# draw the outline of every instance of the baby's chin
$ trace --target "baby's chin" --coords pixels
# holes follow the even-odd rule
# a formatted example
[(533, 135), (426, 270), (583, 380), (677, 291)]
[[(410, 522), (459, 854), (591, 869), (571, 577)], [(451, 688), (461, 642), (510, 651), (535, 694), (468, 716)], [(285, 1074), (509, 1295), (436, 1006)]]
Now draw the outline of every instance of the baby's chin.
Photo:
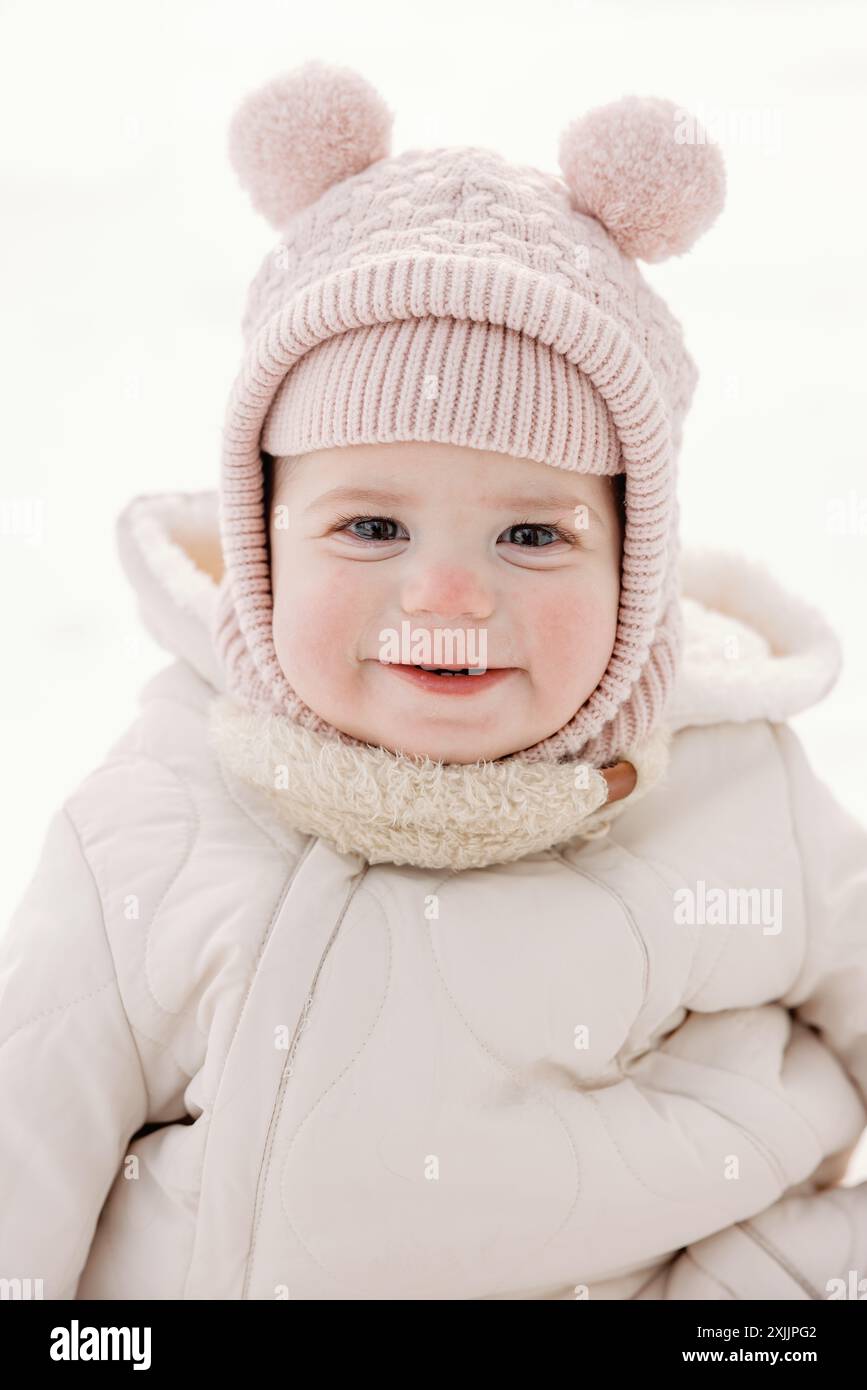
[(343, 719), (337, 714), (321, 714), (321, 718), (348, 737), (391, 753), (401, 753), (408, 758), (430, 758), (432, 762), (469, 764), (507, 758), (558, 732), (555, 728), (546, 728), (528, 735), (524, 728), (510, 731), (506, 720), (496, 720), (497, 732), (455, 727), (431, 728), (426, 720), (413, 721), (397, 716), (384, 719)]
[[(477, 739), (464, 748), (451, 741), (445, 743), (439, 740), (408, 740), (398, 741), (384, 737), (380, 738), (372, 733), (365, 734), (351, 733), (350, 736), (394, 754), (415, 758), (427, 758), (432, 761), (447, 764), (472, 765), (480, 761), (493, 762), (510, 755), (532, 745), (522, 744), (514, 747), (501, 741), (481, 749)], [(341, 730), (346, 733), (351, 731)]]
[[(392, 740), (379, 741), (379, 746), (393, 753), (413, 757), (426, 757), (433, 761), (451, 764), (470, 765), (482, 761), (492, 762), (510, 755), (529, 745), (523, 744), (514, 747), (509, 744), (504, 745), (502, 740), (480, 749), (479, 740), (473, 740), (465, 748), (452, 741), (444, 742), (437, 740), (420, 740), (404, 740), (401, 744)], [(375, 740), (367, 738), (368, 743)]]

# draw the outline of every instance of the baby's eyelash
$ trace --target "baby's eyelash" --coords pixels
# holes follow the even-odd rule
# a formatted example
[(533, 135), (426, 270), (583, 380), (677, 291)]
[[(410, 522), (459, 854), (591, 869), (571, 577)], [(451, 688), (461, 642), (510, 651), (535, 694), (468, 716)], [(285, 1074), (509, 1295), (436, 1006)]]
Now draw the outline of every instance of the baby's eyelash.
[(338, 515), (334, 520), (332, 529), (336, 530), (348, 525), (358, 522), (364, 522), (376, 520), (398, 525), (402, 524), (394, 518), (380, 514), (349, 514), (347, 515)]
[(575, 545), (579, 543), (576, 531), (569, 531), (560, 525), (534, 522), (530, 520), (523, 520), (511, 524), (506, 530), (515, 529), (519, 527), (527, 527), (548, 530), (569, 544)]
[(351, 515), (339, 515), (335, 518), (334, 523), (335, 527), (340, 526), (358, 521), (366, 521), (375, 519), (390, 520), (394, 518), (382, 517), (375, 517), (371, 515), (349, 514)]

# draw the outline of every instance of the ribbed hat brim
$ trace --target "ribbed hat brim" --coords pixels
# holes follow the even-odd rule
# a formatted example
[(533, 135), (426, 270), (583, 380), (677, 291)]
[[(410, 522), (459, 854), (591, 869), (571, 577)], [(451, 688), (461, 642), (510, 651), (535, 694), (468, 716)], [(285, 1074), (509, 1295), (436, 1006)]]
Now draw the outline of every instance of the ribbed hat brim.
[(539, 341), (503, 326), (463, 319), (423, 317), (374, 324), (335, 335), (305, 354), (284, 379), (265, 421), (261, 446), (272, 455), (298, 455), (330, 447), (404, 440), (432, 441), (500, 452), (572, 470), (607, 475), (624, 471), (617, 434), (609, 409), (586, 375), (560, 354)]

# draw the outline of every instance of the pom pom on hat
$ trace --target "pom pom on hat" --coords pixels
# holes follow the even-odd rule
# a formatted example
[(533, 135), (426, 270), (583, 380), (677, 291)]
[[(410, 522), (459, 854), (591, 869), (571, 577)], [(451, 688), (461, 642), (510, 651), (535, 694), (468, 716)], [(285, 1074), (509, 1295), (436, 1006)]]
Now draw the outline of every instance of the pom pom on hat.
[(602, 223), (624, 253), (652, 263), (686, 252), (717, 218), (725, 200), (725, 168), (719, 147), (709, 142), (695, 120), (669, 100), (631, 96), (590, 111), (567, 127), (560, 139), (559, 160), (562, 173), (575, 198), (578, 211), (593, 216)]
[(229, 125), (229, 157), (256, 210), (278, 229), (295, 213), (317, 200), (330, 187), (389, 154), (393, 114), (368, 80), (350, 69), (312, 60), (251, 92), (237, 109)]

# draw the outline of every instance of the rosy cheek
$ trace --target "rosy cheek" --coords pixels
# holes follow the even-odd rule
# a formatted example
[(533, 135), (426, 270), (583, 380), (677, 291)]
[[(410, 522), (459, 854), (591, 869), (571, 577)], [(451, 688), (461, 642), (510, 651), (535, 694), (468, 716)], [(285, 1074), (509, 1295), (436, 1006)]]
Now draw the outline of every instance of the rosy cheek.
[(275, 604), (275, 631), (285, 652), (292, 650), (294, 660), (302, 659), (321, 667), (343, 654), (358, 634), (357, 602), (351, 585), (347, 583), (345, 575), (330, 574), (326, 572), (312, 573), (308, 570), (305, 574), (298, 573), (295, 584), (288, 576)]
[(535, 662), (563, 672), (579, 671), (594, 660), (603, 648), (611, 649), (616, 621), (616, 610), (610, 594), (596, 595), (590, 591), (576, 595), (567, 591), (556, 596), (552, 595), (530, 600), (525, 610), (524, 632), (528, 634)]

